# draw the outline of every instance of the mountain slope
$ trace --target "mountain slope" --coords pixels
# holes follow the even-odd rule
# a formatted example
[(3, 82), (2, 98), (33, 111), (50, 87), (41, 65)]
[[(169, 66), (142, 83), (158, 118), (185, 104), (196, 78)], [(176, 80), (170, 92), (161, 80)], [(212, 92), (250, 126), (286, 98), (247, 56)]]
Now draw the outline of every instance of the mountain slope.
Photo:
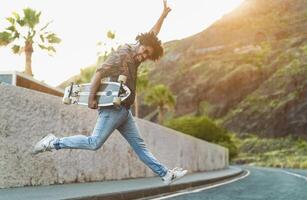
[(176, 115), (195, 114), (205, 114), (214, 118), (224, 126), (238, 132), (255, 132), (261, 135), (270, 136), (277, 136), (295, 134), (306, 137), (307, 119), (307, 100), (307, 45), (307, 5), (305, 0), (246, 0), (242, 5), (222, 18), (202, 32), (182, 40), (172, 41), (165, 44), (165, 56), (159, 62), (154, 65), (150, 75), (151, 81), (168, 85), (177, 97)]

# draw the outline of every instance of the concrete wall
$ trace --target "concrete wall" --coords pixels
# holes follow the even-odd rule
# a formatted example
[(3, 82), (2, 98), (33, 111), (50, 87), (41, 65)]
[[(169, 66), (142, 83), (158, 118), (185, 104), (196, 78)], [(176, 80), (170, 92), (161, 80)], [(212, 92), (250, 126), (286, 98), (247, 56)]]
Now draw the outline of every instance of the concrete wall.
[[(35, 185), (41, 185), (121, 179), (139, 177), (155, 176), (151, 170), (141, 162), (122, 136), (116, 130), (103, 146), (103, 148), (96, 151), (76, 150), (64, 150), (39, 154), (31, 157), (32, 146), (43, 136), (49, 133), (53, 133), (59, 137), (79, 134), (90, 135), (97, 119), (97, 111), (91, 110), (86, 107), (75, 105), (66, 106), (61, 103), (61, 98), (26, 89), (13, 86), (0, 86), (0, 188)], [(170, 168), (177, 166), (186, 168), (191, 172), (220, 169), (228, 167), (228, 150), (224, 148), (180, 133), (144, 120), (136, 119), (143, 137), (148, 147), (158, 160)]]

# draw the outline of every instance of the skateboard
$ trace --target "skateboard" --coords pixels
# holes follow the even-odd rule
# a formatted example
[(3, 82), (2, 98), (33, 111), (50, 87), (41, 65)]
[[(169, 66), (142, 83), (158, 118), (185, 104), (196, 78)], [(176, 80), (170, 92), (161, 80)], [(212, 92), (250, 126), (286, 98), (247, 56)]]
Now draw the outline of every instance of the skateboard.
[[(106, 81), (101, 83), (100, 87), (96, 94), (97, 101), (99, 107), (111, 106), (113, 105), (119, 107), (123, 101), (128, 98), (128, 97), (131, 93), (130, 89), (125, 85), (126, 80), (126, 76), (122, 75), (120, 75), (118, 79), (118, 82), (112, 82)], [(71, 104), (88, 105), (88, 100), (90, 92), (91, 87), (90, 83), (81, 84), (77, 84), (71, 83), (71, 85), (65, 88), (64, 92), (63, 101), (64, 104)]]

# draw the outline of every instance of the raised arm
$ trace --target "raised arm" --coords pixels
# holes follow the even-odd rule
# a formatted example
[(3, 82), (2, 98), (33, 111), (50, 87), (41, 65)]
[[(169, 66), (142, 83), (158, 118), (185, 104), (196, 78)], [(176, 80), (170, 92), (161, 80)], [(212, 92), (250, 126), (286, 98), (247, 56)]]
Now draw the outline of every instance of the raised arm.
[(162, 13), (158, 20), (155, 24), (150, 31), (154, 33), (155, 35), (159, 35), (157, 34), (159, 33), (164, 20), (168, 14), (171, 10), (171, 8), (167, 6), (167, 0), (163, 0), (164, 8)]

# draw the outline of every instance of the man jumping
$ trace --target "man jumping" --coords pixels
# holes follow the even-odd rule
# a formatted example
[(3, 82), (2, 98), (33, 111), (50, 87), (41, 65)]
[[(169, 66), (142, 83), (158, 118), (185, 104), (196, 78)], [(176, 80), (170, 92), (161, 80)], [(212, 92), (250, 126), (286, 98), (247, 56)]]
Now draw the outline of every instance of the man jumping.
[[(165, 18), (171, 10), (167, 5), (166, 0), (164, 0), (164, 8), (162, 13), (157, 22), (149, 32), (141, 34), (136, 37), (137, 44), (126, 44), (120, 47), (115, 51), (111, 53), (107, 59), (97, 70), (92, 80), (90, 94), (88, 101), (88, 107), (92, 109), (98, 109), (99, 115), (95, 127), (91, 136), (80, 135), (76, 135), (68, 137), (58, 138), (51, 133), (46, 136), (34, 146), (33, 154), (36, 154), (54, 149), (58, 150), (63, 149), (75, 149), (98, 150), (104, 143), (116, 128), (128, 142), (141, 160), (155, 173), (160, 176), (165, 184), (169, 184), (185, 175), (188, 171), (177, 167), (173, 169), (169, 169), (157, 160), (148, 149), (144, 141), (140, 135), (137, 125), (132, 115), (130, 108), (134, 102), (138, 67), (141, 63), (149, 59), (154, 61), (160, 58), (163, 54), (163, 48), (161, 42), (157, 37)], [(101, 79), (108, 77), (112, 81), (116, 81), (118, 76), (123, 74), (127, 76), (127, 80), (126, 85), (131, 89), (131, 95), (122, 104), (119, 108), (113, 106), (107, 107), (99, 107), (96, 98), (96, 93), (100, 87)]]

